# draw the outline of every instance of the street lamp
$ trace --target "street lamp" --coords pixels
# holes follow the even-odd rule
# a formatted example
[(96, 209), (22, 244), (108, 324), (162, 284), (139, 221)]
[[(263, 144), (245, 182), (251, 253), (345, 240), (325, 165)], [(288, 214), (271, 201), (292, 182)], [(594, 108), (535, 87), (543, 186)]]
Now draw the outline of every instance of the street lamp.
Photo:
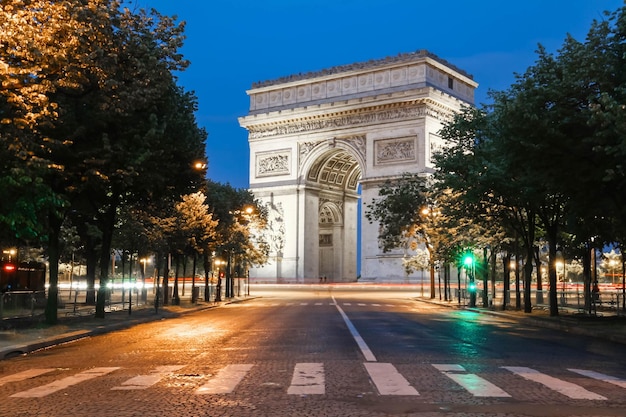
[(217, 282), (215, 300), (216, 302), (221, 301), (221, 285), (222, 287), (221, 281), (222, 283), (221, 276), (221, 266), (225, 265), (226, 263), (227, 262), (217, 258), (214, 260), (215, 266), (216, 271), (217, 269)]
[(556, 260), (555, 264), (557, 275), (558, 278), (558, 274), (559, 268), (562, 268), (562, 286), (561, 303), (562, 305), (566, 305), (566, 300), (565, 291), (566, 287), (565, 280), (565, 265), (564, 258), (561, 259), (563, 260)]
[(147, 291), (145, 279), (146, 277), (146, 265), (150, 262), (150, 258), (142, 258), (138, 261), (140, 261), (142, 267), (141, 272), (142, 270), (142, 302), (145, 303), (147, 302)]

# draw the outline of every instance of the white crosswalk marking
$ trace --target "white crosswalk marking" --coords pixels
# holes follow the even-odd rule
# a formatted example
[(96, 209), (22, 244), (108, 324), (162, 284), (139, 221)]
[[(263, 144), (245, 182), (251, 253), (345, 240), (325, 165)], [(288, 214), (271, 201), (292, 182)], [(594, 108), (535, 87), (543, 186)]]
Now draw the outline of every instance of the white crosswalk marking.
[(184, 365), (173, 365), (169, 366), (160, 366), (153, 370), (148, 375), (139, 375), (128, 380), (122, 383), (122, 386), (113, 387), (112, 390), (134, 390), (145, 389), (157, 383), (167, 374), (182, 368)]
[(553, 377), (544, 374), (531, 368), (523, 367), (510, 367), (504, 366), (503, 368), (508, 370), (528, 380), (542, 384), (572, 399), (601, 400), (606, 400), (607, 398), (595, 393), (589, 391), (578, 385)]
[[(391, 363), (381, 363), (370, 361), (362, 364), (380, 396), (420, 396), (419, 392), (411, 384)], [(544, 390), (552, 390), (573, 399), (598, 401), (608, 399), (576, 384), (544, 374), (532, 368), (516, 366), (502, 366), (501, 368), (511, 372), (510, 377), (520, 376), (531, 383), (538, 383), (545, 386)], [(511, 398), (510, 394), (481, 376), (467, 371), (461, 364), (431, 364), (434, 368), (475, 397)], [(286, 390), (286, 395), (323, 395), (327, 394), (325, 367), (324, 363), (295, 363), (290, 385)], [(221, 369), (204, 384), (196, 389), (196, 394), (232, 394), (255, 365), (251, 364), (230, 364)], [(121, 368), (117, 367), (101, 367), (84, 371), (70, 376), (62, 377), (51, 383), (15, 393), (10, 397), (27, 398), (37, 398), (46, 396), (74, 385), (106, 375)], [(145, 374), (132, 377), (110, 390), (143, 390), (152, 387), (169, 374), (177, 371), (188, 365), (165, 365), (156, 367)], [(0, 377), (0, 386), (11, 383), (28, 380), (53, 371), (58, 371), (58, 368), (35, 368)], [(613, 376), (590, 370), (568, 368), (569, 371), (585, 377), (608, 383), (626, 389), (626, 380)]]
[(378, 363), (368, 362), (363, 364), (375, 385), (380, 395), (402, 395), (415, 396), (419, 395), (416, 389), (412, 387), (409, 383), (396, 369), (391, 363)]
[(43, 397), (68, 387), (97, 377), (102, 376), (119, 369), (119, 367), (102, 367), (91, 369), (72, 376), (67, 377), (49, 384), (13, 394), (11, 397), (29, 398), (34, 398)]
[(446, 376), (451, 379), (471, 393), (473, 395), (477, 397), (497, 397), (504, 398), (509, 397), (511, 395), (490, 382), (474, 374), (464, 373), (466, 372), (465, 368), (460, 365), (454, 364), (433, 364), (434, 367), (440, 371)]
[(40, 375), (53, 371), (56, 368), (36, 368), (28, 370), (0, 378), (0, 386), (4, 385), (8, 383), (20, 381), (27, 379), (33, 378)]
[(234, 364), (232, 365), (228, 365), (220, 370), (216, 376), (214, 377), (207, 383), (196, 390), (196, 394), (224, 394), (231, 393), (241, 381), (254, 365), (250, 364)]
[(295, 367), (290, 387), (288, 389), (287, 393), (291, 395), (321, 395), (325, 394), (325, 382), (324, 367), (322, 363), (298, 363)]
[(622, 388), (626, 388), (626, 380), (621, 379), (616, 377), (589, 370), (573, 369), (570, 368), (569, 371), (577, 373), (581, 375), (612, 384), (618, 386)]

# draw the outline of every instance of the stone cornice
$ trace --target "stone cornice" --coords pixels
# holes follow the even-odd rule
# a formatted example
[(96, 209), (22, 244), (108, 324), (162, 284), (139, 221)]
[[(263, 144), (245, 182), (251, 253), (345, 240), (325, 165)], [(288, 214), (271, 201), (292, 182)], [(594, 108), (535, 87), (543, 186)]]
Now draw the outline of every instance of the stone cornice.
[(410, 63), (420, 59), (430, 58), (454, 70), (472, 80), (473, 76), (436, 55), (426, 50), (419, 50), (411, 53), (404, 53), (376, 60), (371, 60), (366, 62), (337, 66), (322, 70), (288, 76), (273, 80), (253, 83), (252, 88), (255, 89), (297, 81), (308, 80), (325, 76), (344, 73), (351, 71), (367, 69), (374, 69), (391, 64), (402, 63)]
[(247, 123), (245, 127), (249, 132), (249, 140), (255, 140), (279, 136), (313, 132), (365, 126), (404, 120), (410, 120), (426, 116), (435, 118), (439, 120), (446, 120), (453, 114), (454, 110), (440, 103), (429, 98), (423, 98), (405, 102), (399, 102), (351, 109), (343, 111), (298, 117), (288, 118), (272, 121), (266, 121), (258, 123)]

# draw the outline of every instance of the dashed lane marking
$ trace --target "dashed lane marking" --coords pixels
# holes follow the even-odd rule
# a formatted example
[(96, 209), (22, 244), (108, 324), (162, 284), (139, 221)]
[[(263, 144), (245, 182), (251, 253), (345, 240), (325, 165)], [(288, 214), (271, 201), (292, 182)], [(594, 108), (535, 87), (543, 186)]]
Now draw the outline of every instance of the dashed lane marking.
[(371, 350), (367, 345), (357, 330), (343, 310), (337, 303), (336, 307), (343, 319), (350, 332), (363, 354), (366, 360), (370, 362), (376, 362), (376, 358)]

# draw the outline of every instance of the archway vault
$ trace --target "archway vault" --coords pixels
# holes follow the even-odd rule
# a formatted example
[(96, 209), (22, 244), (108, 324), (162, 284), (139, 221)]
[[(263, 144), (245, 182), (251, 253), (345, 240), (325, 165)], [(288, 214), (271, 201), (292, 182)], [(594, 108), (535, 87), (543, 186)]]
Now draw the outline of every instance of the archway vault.
[(328, 143), (321, 143), (316, 152), (311, 152), (310, 159), (304, 166), (303, 177), (307, 179), (303, 188), (307, 200), (311, 203), (306, 209), (305, 236), (317, 236), (316, 242), (311, 242), (311, 251), (316, 251), (318, 256), (310, 256), (307, 266), (310, 270), (314, 270), (324, 282), (337, 282), (354, 281), (358, 273), (358, 227), (359, 183), (362, 173), (362, 167), (357, 152), (350, 147), (348, 141), (334, 139)]
[(352, 154), (344, 150), (337, 150), (325, 153), (323, 156), (317, 158), (308, 171), (306, 176), (307, 181), (315, 183), (321, 186), (341, 190), (357, 192), (359, 181), (362, 171), (358, 161)]

